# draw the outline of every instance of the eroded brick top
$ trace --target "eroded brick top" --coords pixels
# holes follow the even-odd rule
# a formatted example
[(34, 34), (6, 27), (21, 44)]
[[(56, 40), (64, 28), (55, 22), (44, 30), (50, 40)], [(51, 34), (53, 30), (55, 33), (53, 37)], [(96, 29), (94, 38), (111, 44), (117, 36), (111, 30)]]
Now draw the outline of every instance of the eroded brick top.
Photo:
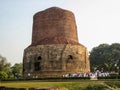
[(32, 44), (31, 44), (32, 46), (36, 45), (40, 45), (55, 44), (79, 44), (78, 41), (77, 30), (74, 14), (70, 11), (55, 7), (53, 7), (48, 9), (47, 9), (43, 11), (36, 13), (33, 18), (33, 27), (32, 40)]

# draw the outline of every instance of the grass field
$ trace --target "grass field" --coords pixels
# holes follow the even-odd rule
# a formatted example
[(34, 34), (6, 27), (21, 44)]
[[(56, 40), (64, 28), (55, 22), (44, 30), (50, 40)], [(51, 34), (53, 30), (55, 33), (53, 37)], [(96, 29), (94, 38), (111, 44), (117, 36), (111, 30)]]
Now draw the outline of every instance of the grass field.
[(60, 82), (56, 81), (58, 82), (52, 81), (53, 82), (45, 81), (14, 81), (0, 82), (0, 86), (12, 87), (17, 88), (35, 88), (50, 87), (59, 87), (63, 89), (61, 90), (120, 90), (120, 82), (118, 79), (117, 81), (113, 80), (102, 81), (96, 80), (98, 81), (83, 80), (77, 80), (79, 81), (75, 80), (77, 81), (70, 81)]

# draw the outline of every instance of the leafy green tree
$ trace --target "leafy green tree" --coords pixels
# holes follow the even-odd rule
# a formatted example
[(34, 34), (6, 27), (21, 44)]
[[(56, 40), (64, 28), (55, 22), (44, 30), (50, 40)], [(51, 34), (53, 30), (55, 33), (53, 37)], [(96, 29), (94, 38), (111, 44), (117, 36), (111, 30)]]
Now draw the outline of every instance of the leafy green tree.
[(13, 77), (17, 77), (17, 78), (22, 75), (22, 63), (15, 63), (17, 64), (13, 64), (15, 65), (11, 67), (13, 75), (15, 76)]
[(5, 73), (9, 75), (7, 76), (9, 76), (11, 65), (12, 64), (8, 63), (6, 58), (0, 55), (0, 72), (5, 72)]
[(2, 71), (0, 71), (0, 80), (5, 79), (9, 78), (8, 77), (8, 74), (6, 72)]
[(114, 43), (111, 45), (105, 44), (101, 44), (98, 46), (93, 48), (90, 53), (90, 59), (91, 69), (93, 72), (95, 68), (101, 70), (105, 69), (103, 70), (106, 71), (116, 71), (116, 68), (119, 67), (120, 67), (120, 44), (118, 43)]

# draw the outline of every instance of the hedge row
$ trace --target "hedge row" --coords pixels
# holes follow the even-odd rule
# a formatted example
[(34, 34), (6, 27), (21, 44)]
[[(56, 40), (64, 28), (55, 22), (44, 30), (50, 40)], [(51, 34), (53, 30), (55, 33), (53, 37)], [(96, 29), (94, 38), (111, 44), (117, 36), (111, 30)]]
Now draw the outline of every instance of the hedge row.
[(24, 81), (35, 80), (39, 80), (52, 81), (56, 81), (69, 80), (79, 80), (77, 79), (84, 80), (89, 80), (91, 78), (89, 77), (58, 77), (52, 78), (54, 77), (50, 78), (26, 78), (12, 79), (3, 79), (0, 81)]
[[(50, 78), (26, 78), (12, 79), (3, 79), (0, 81), (23, 81), (36, 80), (50, 81), (56, 81), (69, 80), (90, 80), (90, 77), (57, 77), (53, 78), (54, 77)], [(114, 74), (113, 76), (105, 77), (97, 77), (98, 80), (103, 79), (120, 79), (120, 75), (115, 76)]]

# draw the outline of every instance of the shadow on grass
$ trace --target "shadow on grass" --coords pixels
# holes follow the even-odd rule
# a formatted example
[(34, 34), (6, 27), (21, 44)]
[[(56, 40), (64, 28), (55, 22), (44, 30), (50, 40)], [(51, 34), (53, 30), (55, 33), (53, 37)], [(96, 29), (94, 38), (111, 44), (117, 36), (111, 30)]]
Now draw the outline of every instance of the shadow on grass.
[(64, 89), (67, 90), (105, 90), (109, 88), (103, 85), (89, 85), (85, 87), (81, 87), (81, 85), (76, 84), (72, 85), (74, 84), (69, 85), (71, 84), (63, 86), (68, 89)]
[(112, 82), (105, 82), (105, 84), (113, 88), (120, 88), (120, 82), (118, 81), (114, 81)]
[(106, 90), (108, 88), (106, 86), (100, 85), (96, 85), (92, 86), (90, 85), (88, 86), (84, 89), (82, 90)]

